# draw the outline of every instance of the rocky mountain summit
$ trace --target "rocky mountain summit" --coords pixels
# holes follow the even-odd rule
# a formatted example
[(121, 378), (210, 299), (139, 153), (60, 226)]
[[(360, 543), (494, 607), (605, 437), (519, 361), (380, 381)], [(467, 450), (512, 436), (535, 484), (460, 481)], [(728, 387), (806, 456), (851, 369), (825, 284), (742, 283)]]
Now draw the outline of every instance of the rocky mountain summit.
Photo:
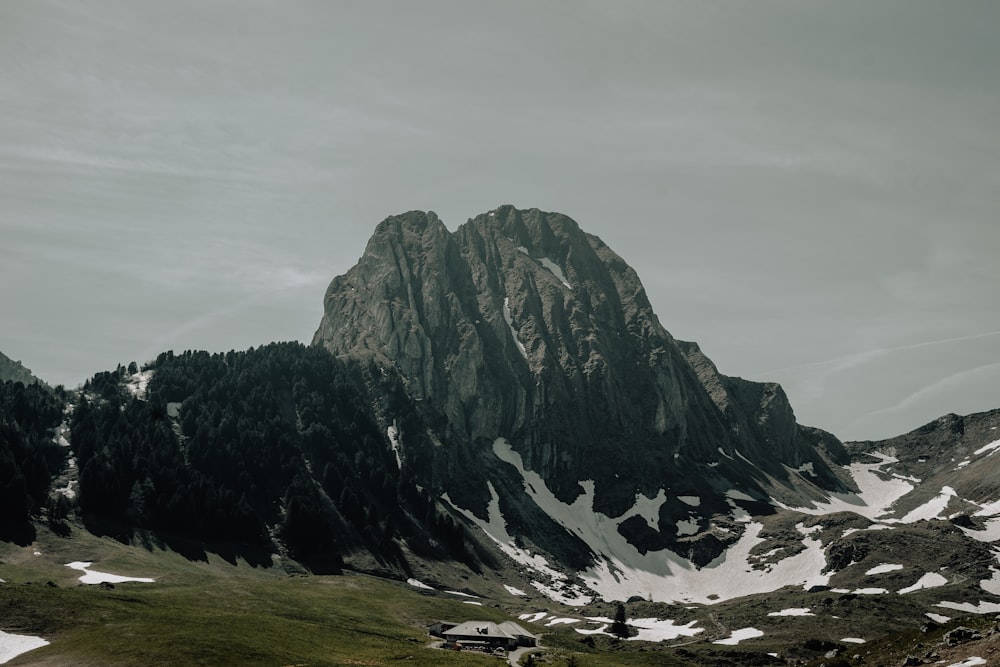
[[(798, 425), (781, 387), (724, 376), (695, 344), (675, 340), (659, 321), (634, 270), (597, 237), (584, 232), (566, 215), (504, 206), (474, 218), (451, 233), (433, 212), (411, 212), (389, 218), (379, 225), (357, 265), (331, 282), (324, 299), (324, 316), (312, 342), (341, 357), (371, 361), (385, 373), (397, 373), (424, 415), (427, 433), (407, 433), (444, 446), (416, 452), (418, 438), (402, 446), (403, 458), (430, 459), (439, 491), (486, 522), (495, 484), (505, 519), (520, 528), (519, 537), (552, 545), (552, 526), (537, 516), (537, 502), (527, 502), (523, 479), (510, 468), (512, 458), (540, 478), (557, 502), (570, 506), (585, 494), (593, 511), (617, 522), (613, 527), (643, 552), (668, 548), (704, 564), (743, 533), (739, 522), (721, 532), (711, 517), (730, 515), (735, 504), (752, 513), (770, 512), (770, 496), (791, 502), (851, 490), (851, 481), (836, 472), (848, 457), (840, 442), (828, 433)], [(644, 519), (632, 510), (643, 497), (652, 508)], [(498, 454), (498, 439), (510, 444), (506, 454)]]

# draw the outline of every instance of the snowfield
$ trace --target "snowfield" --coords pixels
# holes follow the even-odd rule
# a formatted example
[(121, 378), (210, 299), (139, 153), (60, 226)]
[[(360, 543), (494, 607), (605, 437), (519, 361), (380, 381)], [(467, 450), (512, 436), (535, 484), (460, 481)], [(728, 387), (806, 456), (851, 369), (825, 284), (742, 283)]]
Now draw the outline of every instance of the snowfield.
[(432, 587), (414, 578), (408, 578), (407, 582), (410, 586), (421, 589), (434, 590)]
[(80, 571), (84, 573), (79, 579), (82, 584), (117, 583), (132, 582), (149, 583), (154, 583), (155, 580), (151, 578), (122, 576), (98, 571), (90, 569), (92, 562), (82, 562), (79, 561), (66, 564), (66, 567)]
[(865, 575), (876, 575), (904, 569), (903, 564), (881, 564), (866, 571)]
[(808, 608), (788, 608), (775, 612), (771, 612), (767, 614), (770, 617), (804, 616), (814, 616), (815, 614)]
[(748, 627), (733, 631), (730, 637), (720, 640), (716, 640), (712, 642), (713, 644), (726, 645), (736, 645), (745, 640), (764, 636), (763, 632), (755, 628)]
[[(687, 560), (668, 550), (641, 554), (616, 530), (622, 520), (639, 513), (648, 500), (641, 499), (634, 508), (621, 517), (613, 519), (593, 510), (594, 482), (589, 480), (579, 482), (584, 491), (571, 505), (559, 501), (536, 472), (525, 469), (521, 457), (504, 438), (498, 438), (492, 448), (499, 459), (513, 466), (521, 475), (526, 493), (548, 516), (585, 542), (598, 556), (598, 562), (580, 575), (585, 584), (604, 599), (623, 600), (636, 595), (663, 602), (678, 601), (710, 604), (751, 594), (768, 592), (790, 585), (807, 587), (828, 582), (830, 576), (822, 574), (827, 563), (819, 540), (803, 533), (803, 551), (760, 571), (750, 566), (749, 551), (763, 540), (759, 536), (763, 524), (749, 521), (740, 540), (711, 563), (700, 569)], [(517, 548), (508, 533), (495, 490), (490, 486), (489, 521), (484, 522), (470, 512), (456, 508), (481, 528), (511, 557), (542, 575), (549, 583), (536, 581), (531, 584), (549, 598), (569, 604), (584, 604), (590, 599), (582, 589), (554, 590), (551, 583), (566, 584), (566, 577), (549, 566), (545, 560)], [(726, 495), (732, 500), (743, 500), (750, 497), (735, 490)], [(650, 504), (659, 502), (659, 495)]]
[(942, 586), (948, 583), (947, 578), (940, 574), (931, 572), (925, 574), (913, 584), (897, 591), (900, 594), (907, 594), (922, 589), (937, 587)]
[(0, 664), (4, 664), (16, 657), (22, 654), (36, 649), (49, 644), (50, 642), (39, 637), (25, 635), (11, 634), (0, 630)]
[(874, 452), (869, 455), (880, 460), (875, 463), (854, 463), (845, 467), (859, 489), (859, 493), (831, 493), (828, 501), (814, 503), (814, 507), (791, 507), (776, 501), (777, 506), (810, 515), (821, 515), (844, 511), (853, 512), (874, 521), (887, 514), (894, 503), (912, 490), (914, 486), (908, 481), (892, 475), (880, 468), (888, 464), (898, 462), (898, 459), (883, 453)]

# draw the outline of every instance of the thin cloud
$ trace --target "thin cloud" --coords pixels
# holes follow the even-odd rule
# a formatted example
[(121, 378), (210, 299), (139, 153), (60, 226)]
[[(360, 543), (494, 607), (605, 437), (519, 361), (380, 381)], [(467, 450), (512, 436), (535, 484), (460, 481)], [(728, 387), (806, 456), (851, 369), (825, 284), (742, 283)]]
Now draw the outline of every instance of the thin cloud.
[(944, 392), (969, 383), (974, 378), (981, 376), (988, 376), (992, 373), (1000, 372), (1000, 361), (959, 372), (946, 377), (911, 394), (892, 406), (867, 413), (866, 417), (899, 412), (907, 409), (925, 400), (939, 397)]

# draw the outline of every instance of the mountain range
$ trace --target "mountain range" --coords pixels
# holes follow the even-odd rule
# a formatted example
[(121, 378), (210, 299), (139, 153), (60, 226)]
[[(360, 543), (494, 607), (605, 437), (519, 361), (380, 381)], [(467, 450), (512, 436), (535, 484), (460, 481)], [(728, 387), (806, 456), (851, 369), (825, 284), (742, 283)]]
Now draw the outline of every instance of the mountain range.
[(154, 540), (197, 559), (209, 552), (268, 566), (280, 558), (314, 573), (360, 571), (418, 583), (582, 608), (613, 601), (716, 607), (763, 595), (780, 596), (811, 616), (849, 602), (870, 620), (852, 631), (842, 609), (830, 633), (886, 633), (948, 613), (1000, 613), (1000, 475), (1000, 411), (940, 418), (906, 435), (882, 441), (842, 443), (831, 433), (799, 424), (780, 385), (723, 375), (696, 343), (677, 340), (661, 325), (634, 270), (600, 240), (562, 214), (502, 206), (449, 231), (433, 212), (411, 211), (379, 223), (358, 264), (330, 282), (312, 344), (277, 343), (236, 353), (165, 352), (151, 362), (97, 374), (75, 393), (30, 384), (30, 373), (0, 357), (4, 438), (0, 452), (0, 538), (29, 545), (41, 525), (69, 533), (76, 524), (123, 541)]

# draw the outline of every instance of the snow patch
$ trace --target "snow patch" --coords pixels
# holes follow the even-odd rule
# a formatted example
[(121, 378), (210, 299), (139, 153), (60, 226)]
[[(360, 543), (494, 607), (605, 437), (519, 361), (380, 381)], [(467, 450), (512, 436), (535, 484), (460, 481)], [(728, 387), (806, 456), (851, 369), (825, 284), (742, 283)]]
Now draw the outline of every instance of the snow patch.
[(946, 616), (938, 614), (931, 612), (926, 612), (925, 615), (932, 620), (939, 623), (946, 623), (951, 620), (951, 617)]
[(975, 512), (973, 516), (992, 516), (1000, 514), (1000, 500), (999, 500), (983, 504), (980, 505), (981, 509)]
[(698, 532), (699, 522), (697, 519), (687, 519), (676, 522), (676, 533), (678, 537), (689, 535), (693, 535)]
[(430, 590), (434, 590), (432, 587), (414, 578), (407, 578), (406, 583), (413, 587), (423, 589)]
[(17, 656), (47, 645), (51, 642), (36, 636), (12, 634), (0, 630), (0, 664), (5, 664)]
[(854, 463), (844, 467), (859, 489), (859, 493), (831, 493), (828, 500), (824, 502), (814, 502), (812, 507), (791, 507), (775, 501), (776, 506), (811, 515), (821, 515), (844, 511), (853, 512), (870, 519), (875, 520), (888, 513), (889, 509), (897, 500), (911, 491), (914, 487), (909, 481), (895, 477), (880, 468), (899, 460), (887, 454), (875, 452), (868, 455), (880, 460), (875, 463)]
[(995, 453), (1000, 447), (1000, 440), (997, 440), (978, 449), (973, 452), (973, 455), (976, 456), (989, 452), (991, 454)]
[(473, 595), (459, 591), (447, 590), (449, 591), (445, 591), (447, 594), (464, 597), (471, 598), (477, 598), (480, 596)]
[(839, 641), (846, 643), (860, 644), (867, 643), (865, 639), (853, 637), (847, 637), (842, 639)]
[(986, 660), (978, 656), (972, 656), (959, 662), (948, 665), (947, 667), (975, 667), (988, 664)]
[(571, 624), (581, 622), (581, 619), (569, 618), (558, 617), (554, 617), (544, 624), (547, 627), (549, 627), (561, 624)]
[(536, 623), (544, 618), (548, 615), (545, 611), (532, 614), (528, 613), (526, 614), (522, 614), (518, 616), (519, 620), (527, 621), (532, 623)]
[(79, 579), (80, 582), (86, 584), (115, 583), (133, 582), (148, 583), (153, 583), (155, 580), (151, 578), (137, 577), (129, 577), (102, 572), (90, 569), (92, 562), (82, 562), (78, 561), (69, 563), (65, 566), (85, 573)]
[(506, 584), (504, 586), (508, 593), (514, 596), (522, 597), (527, 595), (527, 593), (520, 589)]
[(567, 289), (572, 289), (572, 285), (567, 280), (561, 268), (551, 260), (543, 257), (538, 260), (542, 266), (549, 270)]
[(673, 619), (644, 618), (637, 618), (627, 620), (627, 625), (637, 629), (637, 635), (627, 638), (632, 641), (648, 641), (652, 642), (677, 639), (682, 636), (690, 637), (702, 632), (703, 628), (694, 627), (697, 621), (692, 621), (684, 625), (677, 625)]
[(1000, 612), (1000, 604), (986, 601), (980, 601), (977, 606), (970, 603), (959, 603), (948, 601), (941, 601), (934, 606), (945, 608), (954, 609), (958, 611), (963, 611), (971, 613), (979, 614), (996, 613)]
[(661, 488), (655, 497), (651, 498), (641, 493), (637, 493), (635, 503), (632, 508), (619, 518), (620, 523), (634, 516), (639, 516), (645, 520), (647, 524), (654, 530), (659, 530), (659, 515), (660, 509), (666, 500), (666, 490)]
[[(597, 562), (579, 576), (588, 586), (606, 600), (625, 600), (634, 595), (663, 602), (680, 601), (710, 604), (751, 594), (768, 592), (790, 585), (809, 586), (828, 583), (829, 575), (822, 574), (827, 562), (819, 539), (803, 536), (804, 550), (763, 570), (751, 568), (749, 551), (763, 540), (759, 535), (764, 526), (757, 522), (748, 522), (739, 540), (711, 563), (701, 568), (668, 550), (651, 551), (641, 555), (617, 530), (618, 521), (593, 510), (594, 481), (579, 482), (584, 491), (571, 505), (559, 501), (536, 472), (525, 469), (521, 457), (504, 438), (494, 441), (493, 452), (499, 459), (515, 467), (521, 475), (526, 492), (541, 510), (587, 544), (597, 556)], [(483, 522), (468, 512), (463, 512), (486, 531), (509, 554), (520, 552), (516, 558), (524, 558), (524, 552), (514, 547), (502, 519), (494, 490), (490, 487), (493, 498), (489, 506), (490, 522)], [(573, 591), (571, 597), (576, 606), (588, 601), (582, 592)], [(533, 581), (533, 586), (551, 597), (551, 589)]]
[[(957, 495), (954, 489), (949, 486), (943, 486), (939, 495), (920, 506), (909, 512), (905, 516), (898, 520), (901, 523), (913, 523), (917, 521), (924, 520), (938, 519), (949, 503), (951, 498)], [(893, 522), (896, 520), (888, 520)]]
[(766, 614), (770, 617), (806, 616), (814, 616), (815, 614), (808, 608), (790, 608)]
[(922, 589), (937, 587), (942, 586), (948, 583), (947, 578), (938, 573), (931, 572), (925, 574), (913, 584), (897, 591), (900, 594), (907, 594)]
[(982, 530), (975, 530), (962, 526), (958, 526), (966, 535), (978, 541), (990, 543), (1000, 540), (1000, 516), (986, 521), (986, 527)]
[(488, 521), (483, 521), (471, 512), (456, 505), (445, 493), (442, 498), (480, 528), (509, 557), (546, 579), (550, 583), (546, 583), (536, 580), (531, 582), (532, 586), (551, 599), (572, 606), (580, 606), (589, 602), (591, 597), (578, 587), (570, 583), (566, 575), (552, 568), (544, 557), (530, 552), (517, 546), (507, 531), (506, 524), (499, 507), (499, 497), (491, 482), (487, 482), (491, 497), (488, 507)]
[(481, 602), (469, 600), (465, 601), (462, 602), (465, 604), (480, 606), (483, 606)]
[(396, 460), (398, 469), (402, 469), (401, 454), (402, 443), (399, 435), (399, 431), (395, 425), (390, 425), (387, 429), (387, 435)]
[(736, 645), (745, 640), (760, 637), (764, 635), (764, 633), (756, 628), (748, 627), (733, 631), (729, 637), (721, 640), (716, 640), (712, 642), (713, 644), (728, 645)]
[(509, 298), (505, 296), (503, 303), (503, 316), (507, 324), (514, 342), (522, 356), (527, 360), (528, 356), (525, 348), (519, 339), (517, 331), (514, 327), (511, 312), (509, 306)]
[(852, 593), (858, 595), (875, 595), (884, 594), (888, 592), (885, 588), (870, 587), (868, 588), (861, 588), (853, 590)]
[(980, 586), (984, 591), (1000, 596), (1000, 570), (991, 567), (992, 575), (990, 579), (981, 580)]
[(690, 506), (695, 507), (699, 507), (701, 503), (701, 500), (699, 496), (681, 495), (677, 496), (677, 500)]
[(130, 393), (138, 399), (145, 400), (148, 386), (150, 380), (154, 374), (154, 370), (144, 370), (136, 373), (130, 376), (125, 386)]
[(881, 564), (866, 571), (865, 575), (876, 575), (904, 569), (903, 564)]

